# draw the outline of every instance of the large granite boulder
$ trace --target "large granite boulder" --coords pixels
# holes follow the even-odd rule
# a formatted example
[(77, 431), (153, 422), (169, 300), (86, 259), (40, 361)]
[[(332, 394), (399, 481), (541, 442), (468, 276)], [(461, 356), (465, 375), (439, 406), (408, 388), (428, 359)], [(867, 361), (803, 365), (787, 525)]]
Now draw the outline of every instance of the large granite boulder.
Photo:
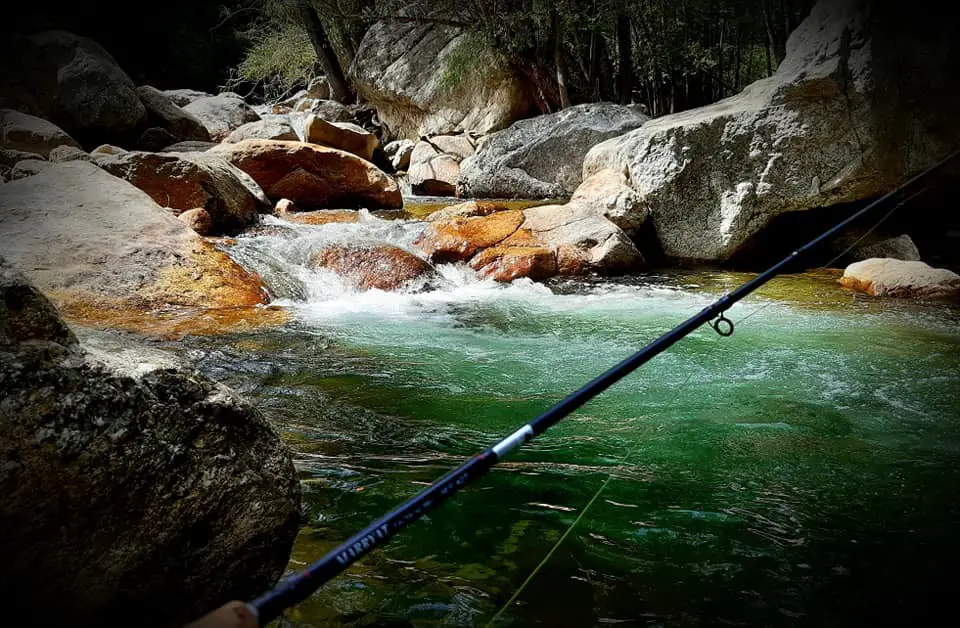
[(404, 203), (396, 182), (371, 163), (351, 153), (307, 143), (275, 140), (245, 140), (235, 144), (222, 144), (211, 149), (208, 153), (222, 156), (252, 177), (272, 201), (288, 199), (304, 210), (334, 208), (400, 209)]
[[(853, 0), (822, 0), (789, 38), (786, 57), (773, 76), (750, 85), (742, 93), (706, 107), (655, 119), (634, 131), (595, 146), (585, 157), (584, 176), (605, 168), (624, 173), (649, 208), (662, 249), (668, 258), (702, 261), (726, 261), (781, 214), (876, 197), (960, 147), (960, 129), (952, 103), (960, 101), (960, 59), (953, 26), (937, 11), (885, 1)], [(777, 241), (769, 241), (764, 247), (777, 247)]]
[(67, 146), (79, 148), (79, 144), (64, 131), (55, 125), (43, 119), (11, 109), (1, 109), (0, 114), (0, 149), (7, 151), (19, 151), (49, 157), (50, 152), (60, 146)]
[(474, 154), (475, 150), (473, 143), (465, 134), (455, 136), (438, 136), (417, 142), (411, 153), (408, 168), (408, 180), (415, 194), (438, 196), (454, 196), (461, 174), (460, 163)]
[(532, 112), (532, 101), (524, 84), (501, 55), (458, 27), (426, 21), (400, 22), (396, 20), (383, 20), (372, 25), (363, 37), (349, 71), (360, 97), (375, 107), (389, 137), (414, 139), (422, 136), (468, 131), (484, 134), (501, 129)]
[(269, 211), (272, 205), (257, 184), (246, 174), (219, 156), (201, 152), (189, 153), (162, 153), (128, 152), (123, 154), (97, 156), (96, 163), (104, 170), (131, 183), (148, 194), (158, 204), (171, 210), (176, 215), (198, 208), (205, 209), (212, 221), (211, 233), (234, 234), (257, 222), (259, 211)]
[(183, 106), (183, 110), (200, 120), (206, 128), (211, 138), (215, 141), (222, 141), (232, 132), (247, 123), (257, 121), (261, 119), (259, 115), (238, 95), (231, 92), (225, 92), (218, 95), (198, 98)]
[(263, 283), (204, 240), (137, 187), (84, 160), (60, 163), (46, 163), (39, 173), (0, 186), (0, 244), (4, 256), (19, 268), (72, 319), (101, 321), (118, 320), (168, 306), (196, 308), (251, 308), (269, 301)]
[(305, 120), (304, 135), (304, 141), (348, 152), (358, 156), (368, 161), (372, 161), (374, 152), (380, 145), (379, 140), (375, 135), (354, 124), (347, 122), (329, 122), (312, 114)]
[(27, 37), (12, 37), (0, 43), (0, 94), (0, 107), (10, 107), (42, 118), (59, 126), (72, 137), (89, 148), (107, 142), (128, 140), (145, 119), (146, 111), (136, 91), (136, 86), (104, 48), (92, 40), (63, 31), (48, 31)]
[(567, 199), (581, 183), (584, 157), (591, 148), (602, 141), (622, 135), (643, 125), (649, 118), (634, 107), (605, 103), (589, 103), (571, 107), (555, 113), (517, 121), (507, 128), (484, 138), (475, 155), (461, 163), (461, 175), (457, 189), (458, 197), (496, 198)]
[(0, 552), (0, 583), (7, 612), (16, 617), (30, 617), (30, 625), (89, 627), (130, 623), (151, 627), (179, 626), (231, 599), (249, 599), (272, 585), (283, 572), (298, 528), (300, 499), (298, 480), (287, 448), (259, 412), (228, 389), (177, 365), (168, 355), (116, 340), (102, 346), (80, 344), (47, 299), (0, 257), (0, 494)]
[(248, 139), (285, 140), (296, 141), (300, 139), (289, 122), (286, 116), (274, 115), (268, 115), (259, 120), (244, 124), (232, 131), (222, 142), (227, 143), (236, 143)]
[(210, 141), (210, 135), (203, 123), (200, 119), (181, 108), (168, 96), (163, 92), (151, 86), (145, 85), (137, 88), (137, 92), (147, 111), (147, 124), (152, 127), (157, 127), (165, 129), (178, 141)]

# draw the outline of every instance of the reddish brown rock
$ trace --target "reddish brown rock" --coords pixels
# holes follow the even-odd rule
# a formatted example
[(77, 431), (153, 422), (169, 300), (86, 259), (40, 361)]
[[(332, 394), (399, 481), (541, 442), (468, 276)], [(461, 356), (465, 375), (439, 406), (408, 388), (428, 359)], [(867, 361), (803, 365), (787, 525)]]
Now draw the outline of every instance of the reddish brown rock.
[(222, 156), (253, 178), (272, 200), (287, 198), (303, 209), (347, 208), (398, 209), (404, 205), (397, 183), (368, 161), (347, 152), (301, 142), (274, 140), (245, 140), (235, 144), (222, 144), (207, 152)]
[(281, 217), (286, 221), (300, 224), (319, 225), (335, 223), (354, 223), (359, 222), (359, 212), (354, 210), (317, 210), (319, 211), (292, 213), (286, 213)]
[(208, 212), (202, 208), (193, 208), (182, 213), (177, 217), (200, 235), (208, 235), (212, 233), (214, 228), (214, 221)]
[(533, 280), (545, 280), (557, 274), (556, 256), (552, 250), (541, 247), (498, 246), (486, 249), (472, 259), (469, 265), (483, 278), (491, 278), (500, 282), (508, 282), (521, 277), (527, 277)]
[(479, 251), (494, 246), (512, 235), (524, 221), (523, 211), (511, 210), (475, 217), (456, 217), (431, 223), (414, 244), (419, 247), (435, 262), (445, 262), (468, 261)]
[(345, 279), (355, 288), (361, 290), (376, 289), (390, 291), (401, 289), (412, 281), (433, 274), (434, 270), (427, 262), (398, 247), (384, 244), (370, 247), (358, 248), (340, 245), (328, 247), (314, 254), (309, 261), (312, 267), (330, 269)]

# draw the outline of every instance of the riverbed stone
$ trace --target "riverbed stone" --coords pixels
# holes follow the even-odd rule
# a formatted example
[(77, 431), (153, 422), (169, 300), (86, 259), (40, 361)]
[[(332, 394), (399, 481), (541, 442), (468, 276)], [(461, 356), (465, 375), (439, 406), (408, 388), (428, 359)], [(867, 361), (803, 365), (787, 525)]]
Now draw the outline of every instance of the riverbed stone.
[(932, 267), (921, 261), (906, 261), (889, 258), (872, 258), (851, 264), (846, 268), (839, 283), (844, 287), (874, 296), (883, 296), (917, 298), (929, 298), (960, 297), (960, 275), (946, 269)]
[(238, 95), (228, 92), (219, 95), (200, 98), (196, 99), (184, 106), (183, 110), (200, 120), (208, 131), (211, 139), (218, 142), (223, 140), (233, 131), (247, 123), (260, 120), (260, 116)]
[(152, 86), (145, 85), (137, 88), (137, 92), (147, 111), (147, 123), (151, 126), (161, 127), (169, 132), (179, 141), (210, 141), (211, 137), (203, 122), (198, 118), (180, 107), (167, 95)]
[(581, 183), (584, 157), (591, 148), (602, 141), (622, 135), (643, 125), (649, 118), (634, 107), (605, 103), (587, 103), (567, 108), (555, 113), (517, 121), (507, 128), (485, 137), (476, 154), (461, 164), (461, 174), (456, 195), (464, 197), (551, 199), (568, 199)]
[(457, 217), (430, 222), (414, 244), (422, 250), (431, 261), (439, 263), (464, 262), (468, 261), (480, 251), (496, 245), (514, 233), (524, 221), (524, 213), (518, 210), (512, 210), (493, 213), (485, 216)]
[(274, 584), (286, 566), (299, 523), (300, 491), (289, 451), (263, 416), (234, 392), (180, 366), (168, 355), (131, 344), (106, 350), (80, 344), (47, 299), (19, 273), (0, 258), (0, 410), (0, 519), (4, 533), (0, 538), (0, 587), (4, 592), (6, 611), (18, 617), (36, 617), (31, 625), (56, 626), (121, 625), (138, 613), (136, 624), (152, 628), (183, 625), (230, 599), (250, 599)]
[(269, 208), (270, 204), (263, 192), (250, 177), (221, 157), (204, 153), (163, 153), (130, 152), (118, 155), (106, 155), (97, 159), (98, 165), (106, 171), (131, 183), (151, 196), (154, 201), (176, 213), (203, 207), (213, 221), (213, 233), (234, 234), (256, 222), (259, 210)]
[(329, 269), (342, 277), (354, 288), (360, 290), (376, 289), (386, 291), (395, 291), (410, 287), (413, 282), (434, 276), (435, 272), (431, 265), (422, 259), (403, 249), (389, 244), (380, 244), (367, 246), (357, 246), (337, 245), (326, 247), (312, 255), (309, 262), (309, 267)]
[(374, 152), (379, 146), (379, 139), (373, 134), (352, 123), (346, 122), (330, 122), (311, 114), (307, 119), (305, 124), (304, 139), (308, 142), (341, 150), (354, 154), (368, 161), (372, 161)]
[(534, 246), (506, 246), (500, 245), (483, 250), (474, 257), (469, 264), (478, 274), (482, 278), (508, 283), (520, 277), (526, 277), (536, 281), (545, 280), (557, 274), (556, 254), (550, 248)]
[(222, 156), (252, 177), (261, 187), (269, 198), (275, 201), (286, 198), (305, 210), (332, 208), (400, 209), (403, 205), (403, 199), (396, 182), (371, 163), (353, 154), (330, 148), (299, 142), (272, 140), (246, 140), (233, 144), (221, 144), (208, 152)]
[(62, 129), (47, 120), (11, 109), (0, 109), (0, 149), (11, 150), (37, 154), (47, 158), (51, 151), (60, 146), (68, 146), (76, 148), (81, 148), (79, 144)]
[(268, 303), (267, 293), (260, 279), (246, 271), (199, 236), (140, 189), (90, 163), (77, 161), (48, 164), (38, 174), (0, 186), (0, 236), (4, 255), (72, 319), (100, 323), (130, 319), (142, 320), (150, 311), (171, 307), (192, 308), (249, 308)]

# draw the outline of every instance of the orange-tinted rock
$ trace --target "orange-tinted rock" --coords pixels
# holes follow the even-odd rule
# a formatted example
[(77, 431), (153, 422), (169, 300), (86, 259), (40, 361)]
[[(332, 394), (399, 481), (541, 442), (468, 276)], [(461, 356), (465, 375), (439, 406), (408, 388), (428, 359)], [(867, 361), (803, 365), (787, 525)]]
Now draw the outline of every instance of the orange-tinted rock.
[(181, 213), (178, 217), (181, 221), (185, 222), (188, 226), (200, 235), (209, 235), (213, 230), (214, 226), (214, 222), (209, 213), (204, 208), (195, 208)]
[(470, 265), (483, 278), (490, 278), (502, 282), (509, 282), (520, 277), (527, 277), (533, 280), (542, 280), (547, 279), (557, 274), (556, 256), (550, 249), (539, 247), (498, 246), (486, 249), (472, 259)]
[(201, 207), (208, 212), (213, 222), (212, 230), (221, 233), (234, 233), (257, 221), (258, 209), (267, 202), (262, 191), (242, 172), (222, 158), (203, 153), (163, 153), (128, 152), (119, 154), (97, 155), (97, 164), (111, 174), (127, 181), (148, 194), (159, 205), (173, 209), (177, 213)]
[(310, 115), (305, 124), (304, 136), (307, 142), (342, 150), (358, 156), (368, 161), (372, 160), (374, 151), (379, 147), (379, 139), (373, 134), (354, 124), (329, 122), (317, 116)]
[(354, 223), (359, 222), (359, 212), (352, 210), (318, 210), (318, 211), (294, 213), (287, 213), (282, 216), (283, 220), (300, 224), (319, 225), (335, 223)]
[(419, 247), (435, 262), (445, 262), (468, 261), (479, 251), (494, 246), (513, 234), (524, 221), (523, 212), (516, 210), (510, 210), (477, 217), (459, 217), (431, 222), (414, 244)]
[(345, 279), (355, 288), (361, 290), (377, 289), (387, 291), (398, 290), (414, 280), (433, 274), (433, 268), (425, 261), (398, 247), (386, 244), (369, 247), (353, 247), (341, 245), (331, 246), (315, 253), (310, 260), (310, 267), (330, 269)]
[(459, 217), (466, 217), (485, 216), (496, 212), (509, 210), (510, 208), (503, 204), (495, 201), (475, 200), (449, 206), (434, 212), (429, 215), (429, 221), (436, 221)]
[(852, 264), (846, 268), (840, 282), (843, 287), (877, 296), (928, 298), (960, 297), (960, 276), (946, 269), (932, 267), (921, 261), (906, 261), (889, 258), (872, 258)]
[(272, 200), (287, 198), (303, 209), (347, 208), (394, 209), (404, 206), (401, 193), (395, 181), (369, 162), (348, 152), (300, 142), (276, 140), (245, 140), (235, 144), (222, 144), (207, 151), (222, 156), (253, 178)]

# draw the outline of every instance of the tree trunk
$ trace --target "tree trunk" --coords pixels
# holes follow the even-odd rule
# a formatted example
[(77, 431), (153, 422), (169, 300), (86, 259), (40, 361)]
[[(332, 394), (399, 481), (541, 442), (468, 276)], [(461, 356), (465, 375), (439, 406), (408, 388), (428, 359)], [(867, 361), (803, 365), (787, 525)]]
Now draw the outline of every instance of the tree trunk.
[(346, 79), (339, 60), (331, 45), (323, 25), (310, 0), (299, 0), (298, 8), (302, 17), (303, 23), (315, 52), (318, 61), (323, 69), (330, 87), (332, 100), (342, 103), (350, 103), (353, 99), (354, 95)]
[(625, 10), (621, 8), (616, 17), (617, 44), (618, 50), (618, 75), (617, 79), (618, 99), (619, 103), (625, 105), (630, 103), (632, 99), (633, 78), (632, 37), (630, 19)]
[(563, 62), (562, 39), (561, 27), (558, 15), (555, 9), (551, 9), (550, 15), (553, 38), (554, 60), (556, 68), (558, 90), (560, 101), (560, 109), (568, 108), (571, 105), (567, 88), (566, 74)]

